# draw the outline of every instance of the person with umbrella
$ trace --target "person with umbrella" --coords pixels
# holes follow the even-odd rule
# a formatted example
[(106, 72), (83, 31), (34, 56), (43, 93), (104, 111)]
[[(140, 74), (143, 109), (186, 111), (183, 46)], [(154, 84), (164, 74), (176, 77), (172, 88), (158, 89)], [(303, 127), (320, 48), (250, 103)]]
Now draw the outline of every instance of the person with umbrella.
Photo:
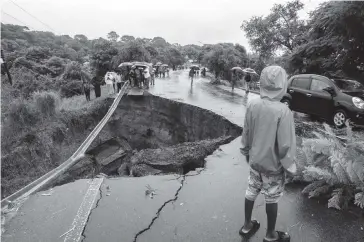
[(195, 72), (193, 67), (192, 66), (189, 72), (189, 76), (191, 79), (191, 86), (193, 83), (194, 72)]
[(257, 74), (253, 69), (249, 68), (245, 68), (243, 71), (247, 74), (246, 75), (244, 79), (245, 79), (245, 83), (246, 93), (247, 94), (249, 93), (251, 78), (251, 74)]
[(232, 73), (232, 91), (234, 91), (234, 87), (235, 87), (237, 80), (238, 82), (239, 76), (239, 72), (242, 73), (243, 71), (243, 69), (239, 67), (234, 67), (231, 69)]

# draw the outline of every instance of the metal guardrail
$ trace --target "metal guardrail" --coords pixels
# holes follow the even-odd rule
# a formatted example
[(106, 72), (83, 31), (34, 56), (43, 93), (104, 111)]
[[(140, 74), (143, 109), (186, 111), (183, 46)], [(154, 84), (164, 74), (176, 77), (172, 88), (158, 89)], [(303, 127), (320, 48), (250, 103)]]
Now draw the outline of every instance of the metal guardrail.
[(118, 94), (113, 103), (106, 114), (80, 146), (69, 159), (68, 159), (60, 165), (26, 186), (9, 196), (1, 200), (1, 208), (2, 208), (11, 202), (17, 199), (26, 197), (47, 187), (50, 183), (54, 181), (61, 175), (78, 162), (84, 155), (86, 151), (91, 144), (103, 128), (109, 119), (116, 109), (121, 99), (125, 93), (129, 85), (129, 82), (126, 82), (121, 89)]

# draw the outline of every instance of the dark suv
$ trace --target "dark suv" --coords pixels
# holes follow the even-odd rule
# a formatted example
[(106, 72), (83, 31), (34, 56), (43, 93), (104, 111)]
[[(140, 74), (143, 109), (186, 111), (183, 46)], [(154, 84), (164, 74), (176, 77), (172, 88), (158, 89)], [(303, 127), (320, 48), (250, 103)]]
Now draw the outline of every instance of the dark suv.
[(359, 125), (364, 125), (364, 86), (358, 82), (353, 80), (335, 79), (330, 79), (324, 76), (309, 74), (302, 74), (291, 77), (288, 82), (287, 94), (283, 97), (281, 101), (290, 107), (292, 110), (320, 117), (331, 122), (338, 127), (343, 127), (347, 119)]

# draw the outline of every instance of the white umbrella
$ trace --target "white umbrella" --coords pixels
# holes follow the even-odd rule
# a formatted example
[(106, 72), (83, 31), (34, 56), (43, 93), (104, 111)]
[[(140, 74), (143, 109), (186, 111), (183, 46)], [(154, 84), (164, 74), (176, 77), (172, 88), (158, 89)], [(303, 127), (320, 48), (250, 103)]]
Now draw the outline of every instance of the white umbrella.
[(254, 74), (259, 75), (255, 72), (256, 71), (250, 68), (246, 68), (242, 70), (246, 73)]

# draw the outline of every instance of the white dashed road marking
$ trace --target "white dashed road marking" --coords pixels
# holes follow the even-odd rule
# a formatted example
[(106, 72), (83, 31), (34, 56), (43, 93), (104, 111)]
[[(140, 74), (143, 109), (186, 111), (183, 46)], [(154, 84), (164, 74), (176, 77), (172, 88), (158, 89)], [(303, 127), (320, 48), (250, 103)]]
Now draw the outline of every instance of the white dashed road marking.
[(104, 178), (96, 178), (94, 179), (93, 179), (87, 191), (79, 208), (76, 216), (73, 221), (71, 228), (72, 229), (68, 231), (66, 236), (64, 242), (68, 241), (72, 241), (77, 242), (81, 240), (81, 236), (91, 211), (94, 203), (99, 193), (99, 190)]

